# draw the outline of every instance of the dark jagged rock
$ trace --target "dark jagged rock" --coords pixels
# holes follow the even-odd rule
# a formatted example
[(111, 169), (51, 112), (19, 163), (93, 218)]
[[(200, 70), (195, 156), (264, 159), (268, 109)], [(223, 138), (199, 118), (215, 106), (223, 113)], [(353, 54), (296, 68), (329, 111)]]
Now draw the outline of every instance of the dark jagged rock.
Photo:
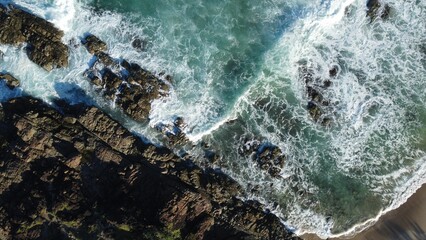
[(7, 85), (9, 89), (16, 89), (14, 88), (19, 87), (20, 83), (18, 79), (15, 78), (15, 77), (8, 73), (1, 73), (0, 71), (0, 80), (4, 80), (6, 83), (6, 87)]
[(83, 43), (87, 49), (91, 54), (100, 53), (98, 52), (103, 52), (107, 51), (107, 44), (101, 40), (97, 37), (93, 35), (90, 34), (84, 38)]
[(339, 71), (339, 67), (335, 65), (336, 66), (332, 66), (329, 71), (329, 76), (333, 78), (334, 78), (338, 75)]
[(382, 1), (380, 0), (368, 0), (367, 5), (367, 17), (369, 17), (371, 21), (375, 21), (374, 20), (379, 18), (382, 19), (387, 19), (389, 16), (391, 9), (391, 7), (386, 3), (382, 3)]
[(162, 132), (167, 139), (167, 143), (170, 147), (175, 146), (182, 146), (189, 142), (189, 140), (183, 131), (183, 130), (186, 126), (182, 118), (179, 117), (178, 116), (172, 124), (158, 124), (154, 127), (159, 131)]
[(318, 77), (314, 77), (313, 70), (309, 68), (306, 64), (302, 64), (299, 68), (299, 78), (304, 81), (306, 92), (308, 99), (307, 109), (309, 114), (315, 122), (317, 122), (324, 126), (329, 126), (331, 123), (331, 118), (326, 114), (331, 111), (330, 109), (330, 102), (324, 98), (321, 92), (328, 88), (332, 85), (332, 79), (334, 79), (338, 76), (339, 72), (339, 66), (333, 66), (328, 70), (329, 78), (323, 79)]
[(264, 211), (258, 202), (244, 201), (235, 198), (242, 193), (239, 185), (226, 175), (215, 170), (203, 170), (192, 163), (178, 157), (168, 149), (144, 143), (99, 109), (82, 105), (69, 106), (63, 101), (55, 101), (60, 112), (36, 99), (27, 97), (9, 100), (0, 105), (0, 239), (169, 239), (293, 239), (292, 235), (286, 230), (277, 217)]
[(139, 121), (143, 121), (147, 119), (151, 108), (151, 102), (168, 94), (169, 86), (163, 81), (154, 76), (152, 73), (142, 68), (138, 65), (134, 63), (130, 63), (125, 60), (114, 59), (103, 51), (106, 47), (105, 43), (93, 35), (89, 35), (85, 40), (85, 45), (88, 51), (92, 53), (96, 58), (92, 68), (87, 70), (86, 75), (94, 85), (102, 87), (104, 96), (114, 101), (124, 112), (135, 120)]
[(67, 46), (62, 43), (63, 32), (55, 27), (52, 23), (16, 7), (13, 5), (8, 5), (7, 8), (0, 4), (0, 43), (5, 44), (17, 45), (27, 42), (27, 54), (30, 60), (37, 64), (49, 72), (54, 68), (59, 67), (67, 67), (69, 54)]
[(280, 177), (280, 173), (285, 163), (285, 156), (279, 148), (269, 143), (258, 141), (260, 140), (245, 140), (242, 146), (237, 151), (242, 155), (251, 155), (253, 160), (255, 161), (259, 168), (263, 170), (268, 172), (272, 177), (278, 178)]
[(135, 38), (132, 42), (132, 47), (140, 51), (144, 51), (146, 47), (147, 44), (146, 41), (139, 38)]

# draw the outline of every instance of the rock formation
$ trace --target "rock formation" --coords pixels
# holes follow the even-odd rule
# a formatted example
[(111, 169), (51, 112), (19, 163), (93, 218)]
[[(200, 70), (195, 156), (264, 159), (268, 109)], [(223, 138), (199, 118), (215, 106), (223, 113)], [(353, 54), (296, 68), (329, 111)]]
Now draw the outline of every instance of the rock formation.
[(186, 126), (184, 122), (183, 118), (177, 117), (172, 124), (163, 124), (161, 123), (156, 125), (155, 128), (165, 136), (167, 145), (170, 147), (182, 146), (189, 142), (188, 138), (183, 131), (183, 130)]
[(43, 68), (48, 71), (50, 71), (54, 68), (59, 67), (64, 67), (68, 66), (68, 47), (61, 42), (63, 36), (63, 32), (55, 27), (53, 24), (41, 18), (22, 10), (12, 5), (5, 7), (0, 4), (0, 43), (3, 44), (19, 45), (25, 42), (27, 44), (26, 48), (29, 59)]
[(136, 121), (143, 121), (147, 119), (151, 108), (151, 101), (167, 95), (169, 90), (169, 86), (164, 81), (159, 79), (150, 72), (140, 67), (138, 64), (130, 63), (123, 59), (115, 59), (111, 57), (106, 53), (107, 45), (97, 37), (92, 35), (89, 35), (84, 38), (83, 43), (89, 52), (94, 55), (94, 60), (92, 66), (86, 71), (86, 75), (91, 81), (95, 85), (103, 89), (102, 94), (107, 98), (113, 101), (128, 115)]
[(368, 0), (367, 5), (367, 17), (369, 17), (371, 21), (374, 21), (376, 19), (387, 19), (389, 16), (391, 9), (391, 7), (386, 3), (382, 3), (382, 1), (380, 0)]
[(152, 236), (179, 236), (183, 239), (293, 239), (291, 235), (274, 215), (264, 212), (258, 203), (250, 201), (242, 201), (235, 197), (242, 193), (238, 184), (224, 174), (212, 169), (203, 170), (191, 163), (176, 156), (169, 150), (144, 143), (99, 109), (84, 105), (70, 106), (61, 100), (57, 101), (57, 110), (36, 99), (25, 97), (2, 103), (0, 111), (0, 239), (35, 239), (48, 237), (57, 239), (98, 238), (102, 236), (106, 239), (156, 239)]
[(337, 66), (330, 67), (329, 74), (329, 78), (325, 79), (318, 77), (314, 76), (313, 70), (306, 65), (307, 64), (302, 64), (299, 68), (299, 79), (303, 81), (305, 85), (306, 94), (308, 98), (307, 110), (314, 121), (319, 123), (324, 126), (329, 126), (331, 123), (331, 118), (329, 115), (332, 111), (330, 104), (330, 101), (324, 98), (321, 92), (325, 90), (331, 86), (332, 80), (338, 75), (339, 69)]
[(260, 169), (264, 170), (273, 177), (278, 178), (280, 177), (280, 173), (284, 166), (286, 157), (278, 147), (266, 142), (264, 142), (254, 139), (255, 140), (250, 140), (246, 139), (243, 144), (237, 151), (242, 155), (250, 156)]
[(4, 80), (6, 82), (6, 86), (11, 90), (17, 87), (19, 87), (20, 84), (19, 80), (15, 78), (15, 77), (8, 73), (1, 73), (0, 71), (0, 80)]

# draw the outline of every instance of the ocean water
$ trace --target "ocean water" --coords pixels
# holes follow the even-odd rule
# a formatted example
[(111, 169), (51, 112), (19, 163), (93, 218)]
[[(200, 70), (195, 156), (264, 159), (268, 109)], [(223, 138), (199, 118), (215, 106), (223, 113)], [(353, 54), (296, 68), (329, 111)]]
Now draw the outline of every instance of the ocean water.
[[(326, 237), (356, 232), (376, 221), (378, 216), (401, 205), (426, 179), (426, 104), (426, 2), (421, 0), (381, 0), (391, 7), (389, 19), (372, 21), (366, 16), (366, 0), (317, 1), (307, 0), (270, 0), (264, 1), (244, 0), (188, 0), (184, 1), (112, 0), (28, 0), (6, 1), (1, 2), (13, 2), (51, 21), (65, 32), (63, 41), (70, 44), (70, 66), (65, 69), (55, 69), (49, 74), (28, 60), (22, 46), (15, 47), (0, 45), (0, 50), (5, 54), (0, 61), (0, 71), (7, 70), (22, 81), (22, 89), (10, 91), (0, 82), (0, 101), (20, 95), (24, 92), (51, 102), (53, 97), (61, 97), (73, 102), (88, 102), (97, 104), (113, 115), (132, 131), (157, 144), (162, 144), (157, 132), (152, 127), (159, 123), (169, 123), (177, 116), (183, 117), (187, 126), (184, 130), (196, 147), (185, 149), (201, 164), (219, 168), (236, 179), (248, 192), (245, 198), (256, 199), (266, 204), (270, 210), (282, 218), (284, 224), (301, 234), (310, 232)], [(137, 123), (120, 114), (113, 104), (104, 100), (83, 76), (91, 57), (83, 47), (75, 46), (86, 32), (93, 33), (108, 43), (110, 55), (117, 58), (126, 58), (157, 74), (166, 73), (173, 77), (170, 97), (154, 101), (149, 123)], [(279, 147), (286, 159), (279, 178), (274, 178), (258, 167), (252, 157), (240, 153), (246, 143), (254, 140)], [(301, 67), (309, 68), (315, 87), (330, 104), (322, 110), (331, 123), (327, 127), (314, 121), (307, 111), (308, 99), (304, 80), (300, 76)], [(214, 164), (204, 161), (202, 147), (208, 145), (221, 157)], [(146, 44), (143, 51), (131, 48), (133, 39), (143, 39)], [(331, 78), (329, 71), (334, 68), (339, 69), (336, 77)], [(330, 87), (323, 87), (323, 81), (331, 81)]]

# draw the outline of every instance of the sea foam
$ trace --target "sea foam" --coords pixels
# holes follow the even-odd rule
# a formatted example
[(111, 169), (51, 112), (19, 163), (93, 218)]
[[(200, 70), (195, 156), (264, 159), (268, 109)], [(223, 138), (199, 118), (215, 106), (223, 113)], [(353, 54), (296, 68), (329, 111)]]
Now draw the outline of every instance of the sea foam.
[[(208, 143), (223, 157), (212, 166), (218, 167), (241, 183), (249, 193), (245, 197), (259, 200), (299, 233), (313, 232), (323, 237), (351, 234), (376, 221), (380, 215), (399, 206), (425, 181), (424, 152), (425, 148), (422, 136), (426, 128), (424, 101), (426, 97), (424, 82), (425, 71), (424, 30), (426, 14), (424, 1), (387, 0), (393, 10), (389, 19), (370, 21), (366, 16), (365, 0), (309, 2), (305, 1), (247, 1), (245, 5), (234, 5), (230, 2), (173, 6), (163, 1), (145, 3), (152, 12), (138, 13), (124, 13), (117, 9), (94, 8), (92, 1), (49, 0), (41, 1), (20, 0), (14, 2), (51, 21), (65, 32), (64, 42), (70, 45), (70, 67), (46, 72), (28, 60), (23, 47), (0, 46), (4, 56), (0, 66), (20, 79), (25, 92), (49, 102), (55, 97), (66, 98), (72, 102), (93, 101), (123, 123), (128, 129), (159, 145), (158, 133), (150, 127), (162, 122), (167, 123), (179, 115), (189, 125), (185, 130), (191, 140)], [(160, 76), (164, 72), (173, 76), (172, 91), (169, 97), (154, 101), (149, 124), (140, 124), (122, 115), (111, 102), (102, 99), (83, 76), (90, 60), (90, 54), (80, 46), (80, 38), (89, 31), (108, 43), (110, 56), (131, 60)], [(330, 66), (339, 66), (339, 73), (329, 88), (320, 91), (331, 103), (333, 124), (328, 128), (315, 123), (306, 111), (307, 100), (305, 83), (299, 79), (299, 66), (303, 62), (312, 69), (314, 78), (323, 79), (328, 78)], [(237, 151), (243, 141), (250, 138), (270, 142), (286, 154), (286, 163), (280, 174), (282, 178), (272, 178), (258, 167), (250, 157), (241, 156)], [(343, 209), (345, 205), (365, 211), (363, 216), (352, 217), (350, 211), (330, 212), (328, 202), (335, 203), (335, 208)], [(0, 101), (20, 95), (21, 91), (10, 91), (0, 84)], [(136, 38), (147, 40), (147, 47), (142, 51), (131, 47), (131, 42)], [(347, 202), (338, 200), (350, 196), (350, 186), (356, 186), (355, 193), (364, 194), (365, 199), (347, 198)], [(368, 196), (381, 203), (370, 211), (365, 207)], [(191, 149), (192, 153), (202, 158), (200, 149)], [(350, 226), (342, 225), (343, 220), (354, 222)], [(76, 94), (76, 89), (81, 91), (85, 94)]]

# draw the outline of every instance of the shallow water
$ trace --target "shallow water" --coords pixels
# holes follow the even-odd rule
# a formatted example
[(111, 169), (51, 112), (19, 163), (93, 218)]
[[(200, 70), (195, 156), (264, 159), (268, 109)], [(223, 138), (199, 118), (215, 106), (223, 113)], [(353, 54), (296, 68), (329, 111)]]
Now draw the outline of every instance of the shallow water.
[[(155, 143), (161, 143), (157, 133), (150, 127), (160, 122), (168, 122), (177, 116), (183, 117), (188, 126), (185, 130), (191, 140), (211, 146), (222, 157), (212, 166), (219, 167), (239, 181), (251, 194), (245, 197), (259, 199), (281, 217), (288, 226), (296, 229), (298, 233), (313, 232), (325, 237), (350, 230), (353, 226), (399, 205), (426, 180), (424, 162), (426, 119), (426, 80), (426, 5), (424, 1), (385, 0), (392, 9), (389, 19), (371, 21), (366, 16), (366, 2), (360, 0), (338, 1), (271, 0), (267, 1), (144, 1), (77, 1), (65, 0), (39, 1), (22, 0), (14, 2), (53, 22), (65, 32), (64, 42), (77, 41), (87, 32), (91, 32), (107, 42), (112, 57), (129, 59), (157, 74), (164, 72), (173, 76), (173, 92), (169, 98), (154, 101), (149, 124), (135, 123), (119, 113), (112, 104), (101, 99), (82, 74), (87, 67), (90, 57), (83, 47), (71, 48), (71, 61), (69, 69), (58, 69), (48, 73), (29, 61), (21, 48), (0, 46), (5, 55), (0, 64), (0, 70), (8, 70), (22, 81), (22, 90), (47, 101), (58, 95), (73, 102), (93, 101), (119, 118), (128, 128)], [(279, 147), (285, 155), (286, 161), (279, 178), (273, 178), (257, 166), (252, 157), (238, 153), (245, 141), (254, 139)], [(329, 103), (323, 113), (331, 122), (328, 127), (314, 121), (307, 111), (308, 99), (305, 83), (298, 72), (303, 65), (309, 68), (315, 82), (314, 86)], [(11, 92), (0, 84), (0, 101), (18, 95), (19, 91)], [(142, 52), (132, 48), (131, 43), (135, 38), (144, 40), (147, 44)], [(187, 149), (203, 164), (201, 148)], [(335, 66), (339, 69), (336, 77), (330, 77), (330, 70)], [(326, 80), (332, 81), (329, 87), (322, 86)], [(75, 88), (83, 90), (76, 93)]]

